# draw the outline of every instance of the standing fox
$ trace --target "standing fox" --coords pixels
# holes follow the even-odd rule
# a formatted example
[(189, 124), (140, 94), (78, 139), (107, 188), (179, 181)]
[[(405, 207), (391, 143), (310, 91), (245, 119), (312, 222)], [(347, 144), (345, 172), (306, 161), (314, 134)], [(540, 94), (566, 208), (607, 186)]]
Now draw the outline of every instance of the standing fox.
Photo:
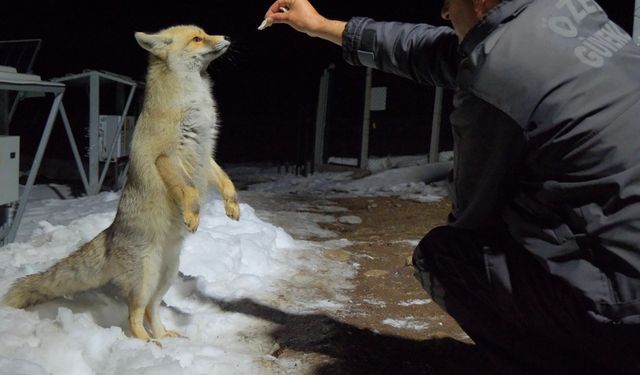
[(159, 308), (162, 298), (177, 275), (181, 244), (187, 232), (195, 232), (199, 224), (199, 211), (209, 184), (215, 185), (223, 197), (226, 215), (238, 221), (240, 212), (233, 183), (213, 159), (217, 130), (217, 114), (206, 69), (212, 61), (225, 52), (231, 43), (222, 36), (210, 36), (196, 26), (176, 26), (161, 31), (156, 34), (136, 33), (135, 37), (141, 47), (150, 52), (150, 57), (143, 109), (135, 128), (131, 146), (129, 171), (113, 223), (89, 242), (45, 271), (19, 279), (3, 298), (6, 304), (19, 309), (55, 298), (99, 287), (109, 283), (115, 284), (128, 299), (130, 329), (133, 336), (150, 341), (150, 336), (143, 324), (145, 318), (154, 339), (177, 336), (175, 332), (167, 331), (159, 319)]

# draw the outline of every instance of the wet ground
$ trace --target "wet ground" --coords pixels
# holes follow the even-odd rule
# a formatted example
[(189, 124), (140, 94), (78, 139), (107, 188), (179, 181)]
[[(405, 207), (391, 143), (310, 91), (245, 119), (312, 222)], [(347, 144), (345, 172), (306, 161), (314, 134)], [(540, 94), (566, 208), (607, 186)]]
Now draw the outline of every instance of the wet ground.
[[(417, 242), (432, 228), (444, 224), (449, 208), (449, 202), (422, 203), (390, 197), (370, 198), (328, 198), (327, 205), (343, 207), (346, 211), (333, 213), (337, 220), (320, 225), (350, 241), (352, 245), (342, 249), (328, 251), (326, 255), (334, 260), (358, 263), (358, 273), (354, 280), (355, 288), (350, 291), (350, 302), (344, 310), (308, 315), (296, 315), (275, 312), (264, 306), (244, 306), (254, 311), (262, 309), (264, 314), (278, 315), (280, 326), (272, 333), (277, 345), (273, 353), (280, 360), (296, 360), (310, 366), (303, 373), (320, 374), (490, 374), (486, 363), (470, 340), (453, 319), (440, 309), (421, 288), (408, 261)], [(309, 212), (322, 211), (317, 202), (309, 207)]]

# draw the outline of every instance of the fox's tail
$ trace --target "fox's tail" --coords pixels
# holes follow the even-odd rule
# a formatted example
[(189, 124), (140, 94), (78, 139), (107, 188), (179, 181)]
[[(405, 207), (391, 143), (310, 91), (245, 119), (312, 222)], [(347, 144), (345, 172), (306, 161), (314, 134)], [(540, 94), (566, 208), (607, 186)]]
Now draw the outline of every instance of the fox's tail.
[(99, 287), (109, 281), (105, 275), (106, 257), (106, 236), (104, 231), (86, 244), (45, 271), (27, 276), (17, 280), (7, 293), (3, 299), (4, 304), (17, 308), (23, 308), (59, 297)]

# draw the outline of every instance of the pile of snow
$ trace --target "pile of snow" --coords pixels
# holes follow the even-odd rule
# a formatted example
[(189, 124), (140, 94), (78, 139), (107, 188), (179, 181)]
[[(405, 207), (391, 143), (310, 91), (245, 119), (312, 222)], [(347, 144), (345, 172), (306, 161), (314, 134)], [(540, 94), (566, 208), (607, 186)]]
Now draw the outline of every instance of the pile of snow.
[[(241, 203), (241, 220), (236, 222), (226, 217), (221, 200), (213, 198), (202, 210), (199, 230), (185, 241), (181, 256), (180, 277), (165, 296), (161, 316), (165, 325), (187, 337), (162, 340), (162, 347), (130, 337), (125, 302), (102, 291), (93, 291), (39, 305), (26, 311), (0, 306), (0, 374), (50, 374), (99, 374), (104, 375), (137, 374), (258, 374), (269, 368), (276, 374), (302, 368), (304, 364), (277, 360), (270, 355), (274, 340), (269, 334), (272, 323), (228, 307), (234, 301), (245, 299), (285, 312), (302, 313), (340, 309), (347, 300), (343, 294), (356, 271), (352, 264), (330, 260), (321, 255), (324, 250), (346, 245), (337, 241), (317, 244), (295, 240), (281, 228), (261, 220), (251, 206)], [(4, 294), (16, 278), (45, 269), (108, 226), (115, 214), (119, 194), (103, 193), (97, 196), (64, 200), (40, 200), (29, 205), (16, 241), (0, 249), (0, 296)], [(311, 229), (314, 223), (306, 222)]]

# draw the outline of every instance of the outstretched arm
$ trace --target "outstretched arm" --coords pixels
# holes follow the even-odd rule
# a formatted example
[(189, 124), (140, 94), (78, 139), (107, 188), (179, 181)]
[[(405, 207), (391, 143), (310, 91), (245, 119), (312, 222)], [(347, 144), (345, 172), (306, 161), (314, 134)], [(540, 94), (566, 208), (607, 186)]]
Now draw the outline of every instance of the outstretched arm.
[(376, 22), (368, 18), (354, 17), (347, 22), (327, 19), (318, 13), (308, 0), (277, 0), (271, 6), (265, 15), (268, 24), (286, 24), (297, 30), (313, 37), (320, 37), (343, 47), (343, 54), (347, 62), (353, 65), (363, 65), (410, 79), (420, 83), (449, 88), (456, 88), (458, 38), (453, 29), (446, 27), (437, 27), (425, 24), (412, 24), (392, 22)]
[(338, 45), (342, 45), (342, 36), (347, 22), (328, 19), (319, 14), (311, 4), (306, 0), (277, 0), (269, 9), (265, 15), (268, 24), (281, 23), (287, 24), (298, 31), (313, 37), (319, 37), (334, 43)]
[(446, 27), (438, 27), (426, 24), (414, 24), (394, 22), (377, 22), (369, 18), (353, 17), (347, 24), (343, 38), (343, 55), (348, 63), (355, 65), (362, 65), (404, 77), (423, 84), (455, 89), (457, 85), (456, 81), (458, 65), (458, 39), (453, 29)]

